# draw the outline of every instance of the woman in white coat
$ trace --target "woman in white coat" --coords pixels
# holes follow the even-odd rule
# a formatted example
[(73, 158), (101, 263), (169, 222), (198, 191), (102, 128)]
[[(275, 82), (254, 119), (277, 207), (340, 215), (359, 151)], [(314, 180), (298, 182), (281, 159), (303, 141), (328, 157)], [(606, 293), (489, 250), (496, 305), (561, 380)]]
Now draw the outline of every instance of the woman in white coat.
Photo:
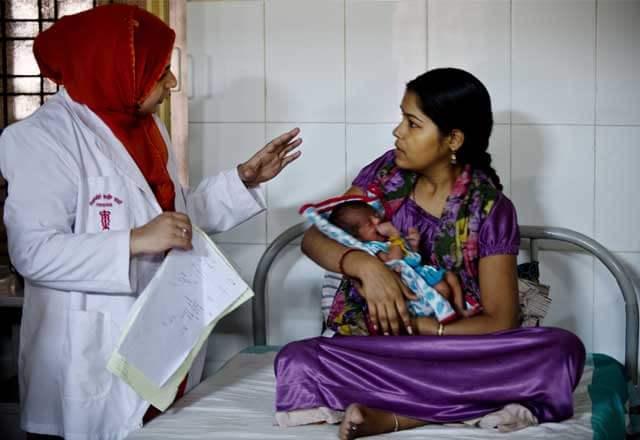
[[(168, 249), (190, 247), (192, 222), (208, 232), (223, 231), (245, 221), (265, 208), (258, 185), (274, 177), (301, 153), (291, 151), (301, 143), (297, 129), (278, 137), (237, 168), (204, 180), (193, 190), (179, 186), (168, 134), (159, 119), (153, 114), (176, 80), (167, 66), (175, 35), (163, 22), (140, 8), (111, 4), (62, 19), (35, 40), (34, 51), (42, 73), (64, 87), (30, 117), (7, 128), (0, 138), (0, 169), (9, 184), (4, 216), (12, 262), (25, 279), (25, 299), (20, 339), (19, 368), (22, 428), (27, 432), (75, 439), (118, 440), (140, 427), (150, 405), (105, 368), (132, 304), (153, 276)], [(188, 375), (187, 391), (201, 379), (203, 352)]]

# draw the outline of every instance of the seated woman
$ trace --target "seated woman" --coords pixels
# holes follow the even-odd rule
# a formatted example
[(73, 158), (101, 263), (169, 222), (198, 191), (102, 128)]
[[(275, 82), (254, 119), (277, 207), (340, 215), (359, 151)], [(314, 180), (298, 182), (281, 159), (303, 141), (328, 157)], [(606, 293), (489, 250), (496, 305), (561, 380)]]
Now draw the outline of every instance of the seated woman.
[(489, 94), (481, 82), (466, 71), (448, 68), (429, 71), (408, 83), (401, 105), (403, 119), (394, 131), (395, 147), (363, 169), (346, 194), (362, 194), (373, 185), (382, 194), (389, 219), (403, 235), (413, 226), (420, 232), (420, 251), (426, 262), (458, 274), (464, 292), (475, 296), (483, 308), (480, 314), (445, 325), (429, 317), (410, 318), (405, 299), (411, 296), (396, 274), (375, 257), (363, 252), (353, 252), (310, 227), (303, 240), (302, 250), (322, 267), (359, 281), (354, 284), (366, 302), (369, 318), (377, 331), (386, 336), (315, 338), (287, 344), (276, 357), (276, 409), (280, 415), (317, 408), (345, 411), (339, 437), (345, 439), (410, 428), (429, 423), (459, 422), (484, 416), (515, 402), (527, 408), (539, 422), (558, 422), (573, 415), (572, 393), (582, 373), (585, 359), (584, 345), (573, 333), (553, 328), (518, 328), (518, 302), (516, 264), (520, 235), (514, 206), (505, 195), (487, 152), (493, 121)]

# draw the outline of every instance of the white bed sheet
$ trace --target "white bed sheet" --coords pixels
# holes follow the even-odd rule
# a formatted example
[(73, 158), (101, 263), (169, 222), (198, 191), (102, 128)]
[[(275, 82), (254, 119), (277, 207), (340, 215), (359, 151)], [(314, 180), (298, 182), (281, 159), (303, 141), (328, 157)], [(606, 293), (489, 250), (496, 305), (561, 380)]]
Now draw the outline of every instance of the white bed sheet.
[[(313, 425), (290, 428), (281, 428), (275, 425), (273, 416), (275, 380), (273, 369), (274, 351), (260, 354), (241, 353), (236, 356), (219, 371), (199, 385), (172, 408), (140, 430), (131, 434), (127, 439), (134, 440), (238, 439), (249, 440), (288, 439), (323, 440), (337, 437), (337, 425)], [(591, 382), (592, 368), (587, 366), (574, 396), (576, 416), (562, 423), (549, 423), (505, 435), (500, 433), (462, 425), (430, 426), (367, 438), (384, 438), (421, 439), (429, 438), (448, 439), (546, 439), (582, 440), (592, 438), (591, 419), (591, 403), (587, 387)]]
[[(161, 440), (212, 439), (231, 440), (238, 439), (249, 440), (289, 439), (324, 440), (337, 437), (337, 426), (324, 424), (289, 428), (280, 428), (274, 424), (274, 400), (275, 380), (273, 372), (274, 351), (260, 354), (241, 353), (228, 362), (222, 369), (199, 385), (173, 407), (140, 430), (131, 434), (129, 440)], [(592, 438), (591, 417), (592, 406), (588, 391), (593, 371), (592, 367), (586, 366), (582, 379), (574, 394), (575, 414), (573, 418), (562, 423), (548, 423), (509, 434), (505, 434), (462, 425), (436, 425), (366, 438), (431, 439), (473, 440), (490, 439), (550, 439), (583, 440)]]

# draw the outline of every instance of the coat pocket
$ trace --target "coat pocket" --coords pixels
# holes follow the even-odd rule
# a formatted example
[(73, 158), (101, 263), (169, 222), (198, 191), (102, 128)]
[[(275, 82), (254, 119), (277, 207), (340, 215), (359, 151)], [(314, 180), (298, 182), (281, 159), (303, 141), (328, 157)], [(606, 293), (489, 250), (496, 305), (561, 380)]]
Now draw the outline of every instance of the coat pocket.
[(70, 310), (67, 319), (68, 328), (65, 337), (63, 354), (66, 359), (66, 365), (63, 369), (63, 393), (65, 398), (76, 400), (87, 400), (101, 398), (108, 394), (112, 385), (113, 375), (106, 367), (114, 346), (112, 335), (111, 322), (107, 315), (100, 312)]
[(87, 232), (95, 232), (115, 230), (126, 230), (130, 229), (131, 223), (129, 192), (126, 184), (124, 178), (116, 175), (108, 176), (88, 177), (88, 209), (86, 223), (86, 228)]

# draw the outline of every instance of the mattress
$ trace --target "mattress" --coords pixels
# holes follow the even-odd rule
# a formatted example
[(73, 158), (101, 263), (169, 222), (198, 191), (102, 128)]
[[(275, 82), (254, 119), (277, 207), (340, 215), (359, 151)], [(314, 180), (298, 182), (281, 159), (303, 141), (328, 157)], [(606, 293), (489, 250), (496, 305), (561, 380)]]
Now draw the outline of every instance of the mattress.
[[(274, 424), (274, 399), (275, 379), (272, 365), (277, 350), (272, 347), (254, 347), (237, 355), (215, 374), (204, 381), (165, 413), (128, 437), (133, 440), (184, 439), (253, 439), (257, 440), (278, 439), (288, 439), (323, 440), (337, 437), (337, 426), (324, 424), (287, 428), (282, 428)], [(561, 423), (548, 423), (508, 434), (508, 439), (561, 439), (574, 440), (595, 439), (624, 439), (627, 387), (622, 366), (612, 358), (599, 354), (589, 354), (581, 381), (574, 394), (574, 417)], [(433, 425), (369, 438), (423, 439), (427, 438), (450, 439), (505, 439), (505, 434), (468, 426), (457, 424), (453, 425)]]

